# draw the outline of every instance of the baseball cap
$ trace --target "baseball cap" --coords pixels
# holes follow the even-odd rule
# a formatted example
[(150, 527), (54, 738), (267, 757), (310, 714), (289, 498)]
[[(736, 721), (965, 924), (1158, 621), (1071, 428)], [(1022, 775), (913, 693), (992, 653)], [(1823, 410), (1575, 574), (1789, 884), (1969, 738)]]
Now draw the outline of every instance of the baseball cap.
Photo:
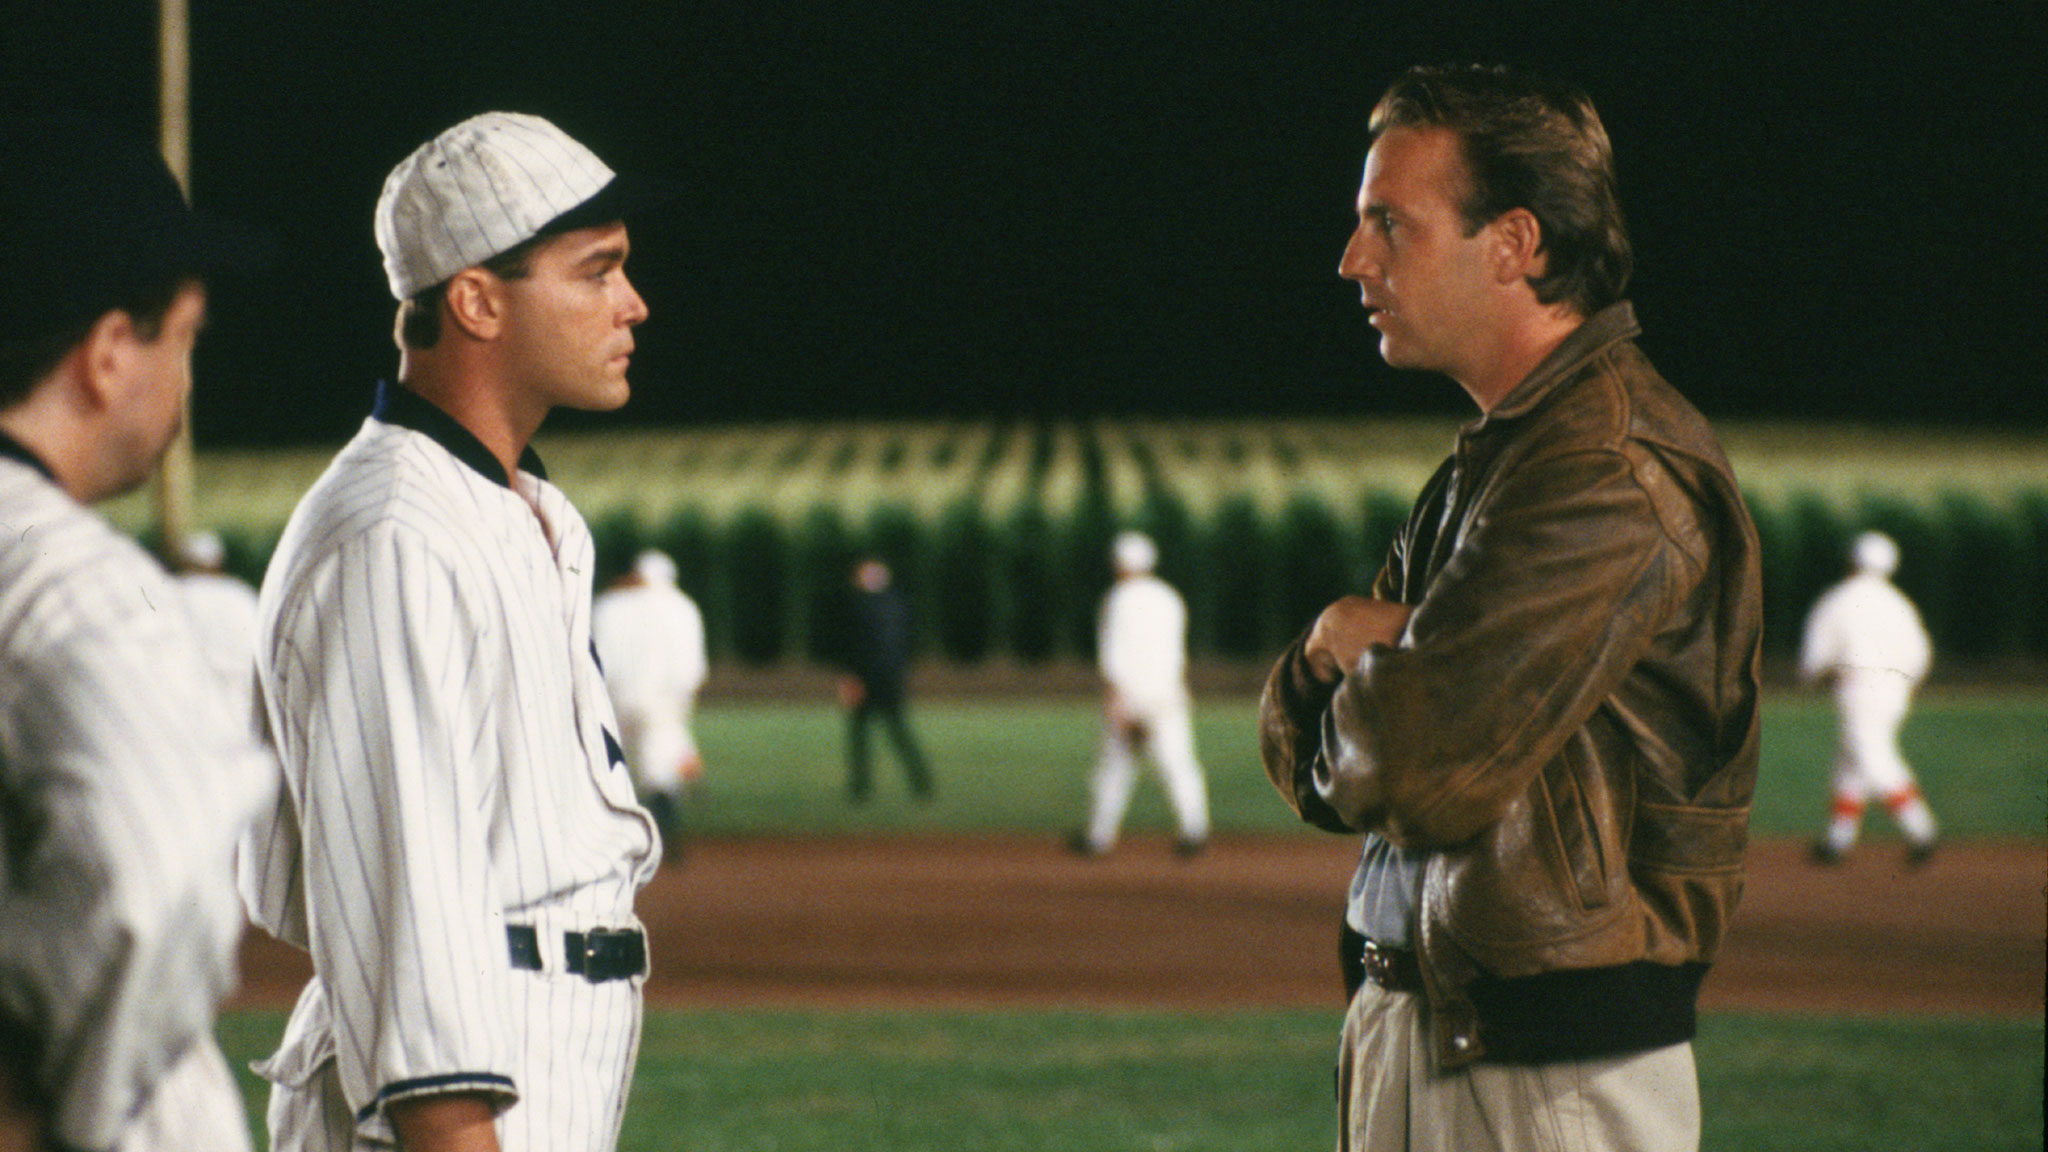
[(1118, 535), (1113, 542), (1113, 555), (1116, 566), (1121, 570), (1134, 573), (1151, 572), (1157, 561), (1157, 548), (1151, 539), (1143, 533), (1135, 531), (1126, 531)]
[(55, 333), (133, 302), (134, 297), (183, 276), (206, 278), (255, 271), (267, 256), (266, 242), (253, 228), (192, 211), (158, 150), (89, 116), (63, 114), (0, 123), (0, 311), (13, 335)]
[(522, 113), (488, 112), (460, 122), (418, 148), (388, 174), (375, 211), (375, 233), (393, 296), (401, 301), (537, 236), (605, 223), (623, 217), (627, 206), (615, 173), (587, 148), (542, 117)]
[(1852, 550), (1852, 563), (1859, 570), (1887, 577), (1896, 571), (1899, 561), (1899, 549), (1891, 538), (1880, 532), (1871, 531), (1861, 534), (1854, 543)]
[(224, 545), (219, 535), (211, 531), (201, 530), (186, 535), (180, 545), (180, 557), (185, 564), (202, 568), (217, 568), (223, 565), (225, 558)]
[(648, 584), (676, 584), (678, 576), (677, 565), (665, 552), (649, 549), (638, 554), (634, 567), (635, 573)]

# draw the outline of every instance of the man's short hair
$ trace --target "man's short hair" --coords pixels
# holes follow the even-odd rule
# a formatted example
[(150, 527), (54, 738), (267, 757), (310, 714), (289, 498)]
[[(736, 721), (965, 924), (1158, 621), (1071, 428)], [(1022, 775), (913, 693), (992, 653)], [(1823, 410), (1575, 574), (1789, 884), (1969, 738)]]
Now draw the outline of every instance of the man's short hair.
[[(87, 319), (38, 332), (0, 333), (0, 410), (8, 409), (27, 398), (37, 385), (51, 374), (74, 347), (83, 342), (106, 311)], [(187, 276), (172, 276), (145, 288), (129, 291), (126, 299), (106, 310), (127, 312), (140, 339), (153, 342), (160, 334), (163, 320), (183, 287), (199, 282)]]
[[(401, 347), (421, 350), (430, 349), (438, 344), (442, 330), (441, 308), (449, 281), (445, 280), (419, 292), (401, 303), (398, 332)], [(508, 250), (483, 261), (478, 265), (503, 280), (521, 279), (530, 274), (532, 253), (553, 234), (544, 234), (530, 238)]]
[(0, 255), (0, 409), (20, 403), (109, 312), (126, 312), (144, 339), (155, 340), (164, 316), (184, 285), (255, 268), (262, 263), (263, 240), (237, 225), (192, 212), (159, 150), (105, 123), (76, 113), (0, 121), (0, 226), (7, 238)]
[(1538, 299), (1545, 303), (1567, 302), (1587, 316), (1621, 299), (1632, 272), (1633, 254), (1619, 202), (1610, 140), (1590, 98), (1575, 88), (1502, 67), (1421, 66), (1399, 76), (1374, 108), (1369, 125), (1374, 140), (1389, 128), (1444, 128), (1458, 135), (1469, 183), (1461, 208), (1469, 235), (1515, 207), (1526, 209), (1537, 219), (1548, 264), (1544, 276), (1530, 278)]

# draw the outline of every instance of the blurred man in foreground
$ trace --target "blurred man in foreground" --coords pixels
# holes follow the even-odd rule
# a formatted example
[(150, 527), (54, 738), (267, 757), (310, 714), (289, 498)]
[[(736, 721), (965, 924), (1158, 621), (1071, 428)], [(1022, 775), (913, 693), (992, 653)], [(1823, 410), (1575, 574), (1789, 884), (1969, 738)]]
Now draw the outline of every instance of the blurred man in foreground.
[(1579, 1149), (1695, 1149), (1701, 1121), (1692, 1050), (1697, 992), (1741, 893), (1746, 830), (1758, 759), (1759, 575), (1755, 534), (1713, 432), (1636, 348), (1637, 321), (1623, 295), (1631, 264), (1604, 126), (1583, 94), (1506, 70), (1447, 68), (1409, 71), (1379, 101), (1342, 275), (1356, 282), (1388, 364), (1449, 375), (1480, 408), (1416, 503), (1368, 597), (1349, 597), (1329, 607), (1273, 669), (1261, 707), (1261, 748), (1270, 777), (1304, 820), (1332, 831), (1366, 833), (1342, 937), (1352, 997), (1339, 1050), (1340, 1149), (1546, 1149), (1565, 1130)]
[(161, 157), (99, 124), (64, 119), (0, 128), (0, 317), (0, 740), (0, 1148), (231, 1151), (250, 1147), (242, 1101), (212, 1035), (215, 1008), (230, 989), (243, 920), (233, 884), (232, 851), (249, 816), (267, 800), (274, 778), (243, 716), (230, 716), (202, 659), (198, 636), (173, 583), (152, 557), (85, 507), (138, 486), (149, 476), (180, 426), (207, 299), (202, 279), (244, 262), (239, 240), (191, 213)]

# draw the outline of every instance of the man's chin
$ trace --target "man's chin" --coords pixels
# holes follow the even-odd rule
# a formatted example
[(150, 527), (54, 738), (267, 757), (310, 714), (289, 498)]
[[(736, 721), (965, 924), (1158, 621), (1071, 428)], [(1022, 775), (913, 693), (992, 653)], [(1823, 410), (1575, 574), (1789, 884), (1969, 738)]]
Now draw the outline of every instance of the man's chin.
[(127, 495), (144, 487), (156, 472), (157, 466), (162, 461), (161, 457), (151, 462), (148, 469), (139, 473), (124, 474), (114, 479), (109, 487), (90, 496), (84, 503), (95, 504)]
[(577, 398), (576, 402), (565, 406), (581, 411), (601, 413), (615, 411), (625, 406), (631, 396), (631, 387), (622, 379), (613, 387)]

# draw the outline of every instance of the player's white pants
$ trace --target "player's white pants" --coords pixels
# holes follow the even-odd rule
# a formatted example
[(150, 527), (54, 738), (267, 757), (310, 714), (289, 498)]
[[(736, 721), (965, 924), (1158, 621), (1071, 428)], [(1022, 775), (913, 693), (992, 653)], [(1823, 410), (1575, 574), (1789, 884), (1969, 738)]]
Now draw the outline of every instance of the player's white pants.
[(158, 1085), (147, 1106), (121, 1138), (117, 1152), (250, 1152), (249, 1121), (240, 1093), (221, 1051), (210, 1038), (203, 1038), (185, 1054)]
[(1206, 841), (1209, 823), (1205, 777), (1196, 757), (1190, 709), (1184, 699), (1147, 708), (1125, 707), (1132, 723), (1120, 724), (1105, 719), (1101, 751), (1091, 779), (1092, 811), (1086, 835), (1091, 848), (1105, 852), (1115, 844), (1135, 788), (1140, 747), (1148, 754), (1161, 780), (1182, 841)]
[(1889, 798), (1917, 786), (1900, 750), (1897, 737), (1908, 710), (1913, 687), (1910, 681), (1893, 673), (1849, 670), (1839, 675), (1835, 694), (1839, 720), (1839, 744), (1833, 772), (1833, 788), (1838, 797), (1860, 800)]
[[(574, 974), (552, 971), (521, 974), (516, 982), (526, 995), (511, 997), (512, 1028), (524, 1040), (520, 1066), (512, 1073), (521, 1098), (497, 1118), (497, 1132), (502, 1152), (611, 1152), (617, 1145), (639, 1044), (642, 1011), (640, 978), (593, 984)], [(343, 1095), (333, 1060), (329, 1057), (300, 1084), (273, 1084), (268, 1114), (272, 1152), (365, 1152), (390, 1149), (391, 1143), (370, 1140), (356, 1123), (354, 1111)]]
[(643, 794), (659, 792), (677, 793), (683, 785), (682, 766), (697, 753), (685, 719), (670, 709), (644, 709), (621, 704), (617, 708), (621, 743), (636, 784)]

